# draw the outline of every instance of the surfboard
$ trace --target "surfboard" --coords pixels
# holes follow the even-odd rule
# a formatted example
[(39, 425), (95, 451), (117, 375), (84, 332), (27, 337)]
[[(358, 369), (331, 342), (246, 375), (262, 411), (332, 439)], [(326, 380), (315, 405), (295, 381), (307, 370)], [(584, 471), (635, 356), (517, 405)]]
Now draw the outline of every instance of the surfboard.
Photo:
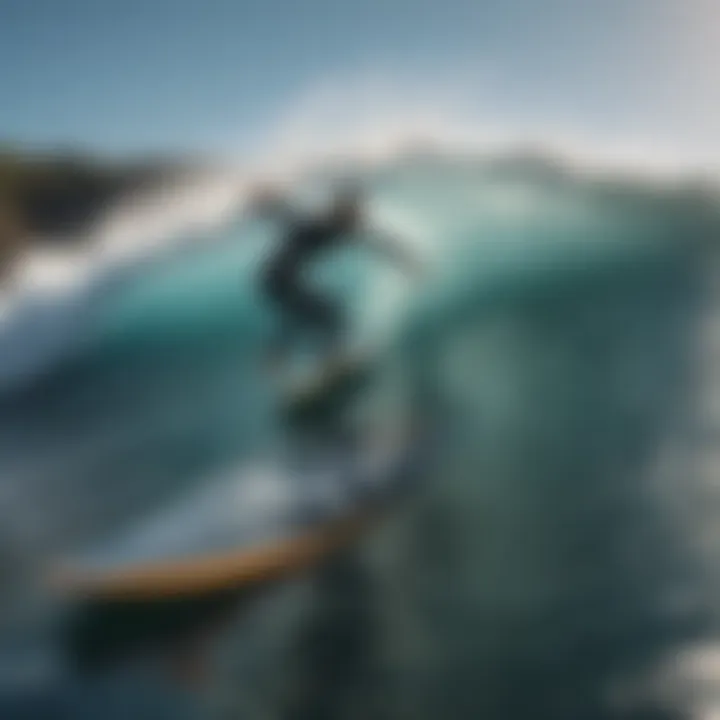
[(136, 523), (99, 546), (67, 558), (51, 570), (50, 581), (55, 590), (71, 597), (126, 601), (144, 601), (166, 598), (191, 598), (271, 582), (308, 568), (359, 537), (404, 490), (411, 488), (418, 473), (418, 447), (410, 436), (390, 440), (386, 437), (367, 438), (352, 450), (329, 447), (309, 458), (276, 460), (251, 464), (228, 473), (163, 510)]

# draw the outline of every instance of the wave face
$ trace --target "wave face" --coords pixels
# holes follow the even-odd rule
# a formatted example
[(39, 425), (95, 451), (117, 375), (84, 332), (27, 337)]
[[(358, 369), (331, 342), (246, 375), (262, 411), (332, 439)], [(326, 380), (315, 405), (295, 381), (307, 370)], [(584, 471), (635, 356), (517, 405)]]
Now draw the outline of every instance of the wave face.
[[(717, 220), (715, 207), (692, 193), (577, 175), (551, 167), (429, 158), (393, 162), (365, 172), (373, 217), (412, 243), (434, 267), (428, 282), (417, 289), (380, 263), (351, 252), (318, 269), (319, 278), (349, 306), (356, 342), (381, 352), (388, 371), (377, 401), (391, 403), (401, 384), (425, 383), (446, 431), (427, 490), (347, 565), (321, 576), (309, 600), (295, 586), (281, 591), (232, 637), (221, 675), (232, 690), (221, 694), (236, 710), (261, 706), (276, 717), (410, 716), (415, 717), (569, 718), (633, 717), (641, 704), (660, 712), (663, 700), (641, 682), (665, 660), (708, 630), (704, 566), (683, 501), (690, 495), (698, 328), (708, 303), (699, 290)], [(50, 553), (107, 535), (184, 491), (272, 447), (278, 432), (258, 363), (273, 319), (254, 293), (254, 277), (276, 229), (239, 221), (233, 226), (105, 274), (72, 300), (87, 309), (82, 331), (73, 326), (63, 357), (1, 397), (0, 408), (0, 504), (4, 578), (22, 578)], [(295, 682), (306, 688), (303, 694), (274, 692)]]

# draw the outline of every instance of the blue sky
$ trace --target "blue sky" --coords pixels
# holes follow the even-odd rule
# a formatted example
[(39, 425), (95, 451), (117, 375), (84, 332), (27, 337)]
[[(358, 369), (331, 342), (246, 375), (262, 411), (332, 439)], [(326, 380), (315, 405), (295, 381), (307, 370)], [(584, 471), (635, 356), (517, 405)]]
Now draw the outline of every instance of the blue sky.
[(367, 74), (395, 81), (397, 100), (401, 102), (404, 84), (427, 85), (426, 102), (444, 103), (443, 87), (452, 87), (465, 112), (495, 123), (578, 128), (597, 135), (654, 137), (678, 145), (711, 148), (720, 114), (713, 67), (718, 65), (720, 10), (709, 0), (339, 0), (0, 0), (0, 139), (44, 146), (79, 145), (112, 153), (185, 150), (241, 153), (328, 77), (352, 96), (352, 84)]

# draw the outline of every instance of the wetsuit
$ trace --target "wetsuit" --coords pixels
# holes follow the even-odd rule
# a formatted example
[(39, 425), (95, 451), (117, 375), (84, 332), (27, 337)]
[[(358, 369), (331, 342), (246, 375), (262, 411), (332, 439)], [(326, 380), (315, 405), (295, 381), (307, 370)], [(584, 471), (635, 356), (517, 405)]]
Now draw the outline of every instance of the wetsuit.
[(348, 231), (328, 218), (294, 220), (279, 249), (275, 251), (266, 264), (262, 276), (262, 290), (280, 312), (283, 321), (278, 336), (270, 349), (276, 354), (284, 353), (294, 336), (300, 331), (315, 336), (324, 351), (329, 353), (337, 350), (342, 338), (345, 324), (341, 309), (337, 303), (307, 285), (304, 273), (308, 265), (326, 252), (347, 243)]

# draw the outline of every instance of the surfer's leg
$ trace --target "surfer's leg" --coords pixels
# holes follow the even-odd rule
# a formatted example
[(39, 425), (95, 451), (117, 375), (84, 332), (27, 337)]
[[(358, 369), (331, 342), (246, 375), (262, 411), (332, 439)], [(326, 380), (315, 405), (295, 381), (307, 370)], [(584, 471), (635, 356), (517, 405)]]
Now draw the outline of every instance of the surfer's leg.
[(280, 322), (277, 335), (270, 345), (270, 357), (280, 361), (287, 355), (296, 336), (309, 336), (319, 341), (323, 356), (331, 362), (338, 357), (341, 349), (345, 323), (338, 303), (316, 291), (305, 286), (296, 274), (271, 271), (264, 278), (263, 291), (279, 312)]
[(297, 284), (293, 287), (292, 292), (291, 302), (296, 324), (309, 334), (311, 334), (318, 340), (322, 355), (331, 360), (338, 355), (342, 347), (342, 341), (344, 333), (344, 324), (342, 311), (336, 302), (315, 291), (310, 290)]
[(314, 318), (315, 326), (320, 337), (321, 346), (326, 357), (332, 359), (338, 356), (342, 350), (345, 325), (342, 311), (338, 303), (332, 299), (317, 295), (313, 297), (314, 307)]
[(297, 314), (295, 310), (295, 294), (292, 281), (284, 275), (270, 271), (263, 279), (262, 292), (277, 312), (277, 325), (268, 343), (266, 355), (267, 360), (272, 369), (278, 369), (287, 359), (291, 351), (294, 338), (298, 329)]

